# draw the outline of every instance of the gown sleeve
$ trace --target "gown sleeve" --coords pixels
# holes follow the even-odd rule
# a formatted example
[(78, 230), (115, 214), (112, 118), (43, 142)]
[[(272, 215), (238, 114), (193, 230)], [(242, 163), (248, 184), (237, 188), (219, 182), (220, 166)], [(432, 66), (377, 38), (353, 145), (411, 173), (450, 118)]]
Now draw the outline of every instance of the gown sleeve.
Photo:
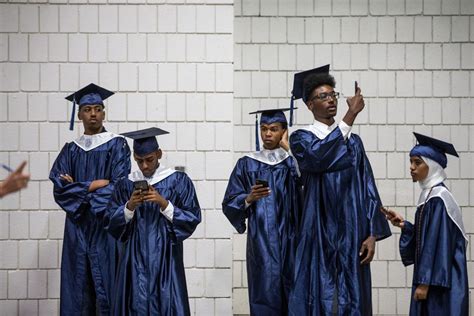
[(127, 184), (128, 179), (123, 179), (115, 184), (114, 189), (105, 213), (104, 222), (105, 229), (116, 239), (121, 241), (125, 241), (129, 238), (130, 226), (132, 225), (133, 219), (128, 223), (126, 222), (124, 214), (124, 210), (125, 206), (129, 199), (132, 193)]
[(248, 216), (248, 210), (252, 207), (245, 208), (245, 199), (248, 195), (245, 174), (244, 161), (240, 159), (234, 169), (229, 179), (228, 185), (226, 190), (222, 204), (223, 212), (237, 232), (241, 234), (246, 231), (246, 225), (245, 220)]
[(177, 241), (182, 241), (192, 235), (197, 226), (201, 221), (201, 209), (196, 194), (194, 186), (190, 178), (184, 173), (179, 173), (179, 181), (177, 181), (175, 191), (177, 192), (177, 196), (176, 200), (172, 202), (174, 207), (173, 217), (172, 222), (168, 222), (171, 228), (171, 231)]
[(60, 178), (60, 174), (68, 174), (72, 176), (73, 172), (70, 160), (71, 159), (70, 154), (69, 144), (65, 144), (55, 161), (50, 172), (49, 178), (53, 183), (53, 193), (56, 203), (65, 211), (67, 215), (74, 219), (78, 219), (84, 209), (82, 206), (89, 203), (90, 196), (88, 191), (91, 181), (77, 182), (70, 183)]
[(340, 129), (338, 127), (325, 138), (321, 140), (312, 133), (308, 131), (298, 130), (292, 133), (290, 137), (290, 143), (291, 151), (296, 160), (301, 171), (312, 172), (316, 173), (329, 172), (340, 170), (350, 167), (352, 160), (351, 155), (347, 147)]
[(92, 192), (90, 201), (91, 209), (96, 216), (102, 216), (106, 209), (110, 198), (114, 189), (114, 185), (121, 179), (127, 177), (130, 172), (131, 167), (130, 156), (130, 150), (126, 140), (122, 138), (118, 138), (119, 140), (112, 150), (111, 157), (109, 162), (111, 170), (109, 184)]
[[(370, 235), (376, 237), (378, 241), (384, 239), (392, 235), (391, 234), (390, 227), (386, 219), (384, 214), (380, 210), (382, 204), (376, 185), (372, 169), (369, 161), (366, 155), (362, 142), (359, 138), (363, 156), (361, 169), (362, 175), (362, 180), (366, 190), (367, 198), (367, 217), (370, 222)], [(353, 135), (354, 138), (357, 135)]]
[(405, 266), (408, 266), (414, 264), (415, 260), (416, 243), (415, 234), (415, 229), (413, 224), (407, 221), (404, 221), (404, 226), (401, 232), (399, 243), (399, 250), (402, 262)]
[(421, 237), (422, 243), (418, 261), (414, 272), (414, 276), (413, 280), (414, 284), (423, 284), (439, 286), (449, 288), (451, 284), (451, 277), (453, 252), (452, 239), (455, 235), (454, 233), (455, 225), (448, 215), (442, 198), (435, 197), (428, 201), (424, 210), (422, 229), (424, 236)]

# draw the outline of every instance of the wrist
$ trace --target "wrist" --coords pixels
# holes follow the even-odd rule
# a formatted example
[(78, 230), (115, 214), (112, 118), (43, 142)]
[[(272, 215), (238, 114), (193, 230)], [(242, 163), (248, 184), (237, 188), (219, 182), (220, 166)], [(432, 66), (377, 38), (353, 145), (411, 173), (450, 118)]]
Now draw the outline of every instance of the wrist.
[(357, 114), (352, 112), (349, 108), (344, 117), (343, 118), (343, 122), (347, 124), (348, 126), (352, 126), (356, 118)]
[(159, 206), (160, 204), (160, 209), (163, 211), (164, 210), (168, 207), (169, 203), (168, 201), (163, 199), (163, 201), (160, 201)]
[(347, 112), (347, 114), (355, 119), (358, 115), (361, 112), (358, 110), (354, 110), (356, 109), (349, 108)]
[(135, 210), (136, 206), (137, 205), (135, 205), (131, 202), (129, 200), (125, 206), (128, 210), (133, 211)]

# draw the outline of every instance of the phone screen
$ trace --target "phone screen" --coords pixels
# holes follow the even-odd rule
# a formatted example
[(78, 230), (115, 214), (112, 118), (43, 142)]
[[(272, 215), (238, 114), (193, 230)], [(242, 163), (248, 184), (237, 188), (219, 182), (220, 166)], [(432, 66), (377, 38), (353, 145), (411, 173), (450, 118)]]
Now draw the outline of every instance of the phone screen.
[(257, 179), (256, 182), (257, 185), (262, 185), (264, 187), (268, 187), (268, 181), (263, 180), (259, 179)]
[(145, 180), (134, 181), (134, 190), (139, 190), (144, 191), (148, 190), (148, 182)]

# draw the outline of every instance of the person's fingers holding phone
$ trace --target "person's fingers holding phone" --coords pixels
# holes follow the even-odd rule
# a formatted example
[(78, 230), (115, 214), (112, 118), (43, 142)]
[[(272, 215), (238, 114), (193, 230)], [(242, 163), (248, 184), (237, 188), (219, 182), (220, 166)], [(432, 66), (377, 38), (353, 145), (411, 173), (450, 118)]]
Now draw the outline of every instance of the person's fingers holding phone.
[(353, 97), (347, 98), (346, 102), (347, 102), (349, 108), (353, 113), (357, 114), (361, 112), (364, 108), (365, 104), (361, 90), (356, 80), (354, 86), (355, 88), (355, 93)]
[(127, 207), (128, 209), (133, 211), (137, 207), (143, 202), (143, 192), (140, 190), (134, 190), (131, 195), (129, 200), (127, 203)]
[(247, 197), (246, 199), (247, 203), (251, 204), (252, 203), (259, 200), (260, 199), (266, 197), (270, 195), (271, 191), (268, 185), (268, 182), (264, 180), (257, 180), (255, 185), (251, 186), (251, 191)]

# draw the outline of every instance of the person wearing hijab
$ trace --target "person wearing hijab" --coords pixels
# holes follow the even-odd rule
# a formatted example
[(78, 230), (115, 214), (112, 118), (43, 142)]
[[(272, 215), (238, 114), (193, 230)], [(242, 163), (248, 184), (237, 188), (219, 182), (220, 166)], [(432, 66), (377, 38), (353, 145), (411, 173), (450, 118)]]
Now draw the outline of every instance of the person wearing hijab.
[(83, 122), (84, 134), (72, 142), (65, 144), (52, 166), (49, 177), (54, 186), (54, 196), (56, 203), (66, 212), (61, 268), (61, 280), (60, 309), (61, 315), (108, 315), (110, 311), (110, 300), (114, 286), (117, 245), (114, 239), (108, 235), (103, 226), (103, 217), (115, 184), (120, 179), (127, 176), (130, 171), (130, 150), (124, 137), (104, 130), (103, 122), (105, 118), (104, 101), (114, 93), (94, 84), (91, 84), (65, 98), (74, 104), (70, 127), (73, 127), (76, 102), (79, 106), (78, 117)]
[(133, 156), (139, 169), (117, 183), (104, 220), (106, 228), (110, 234), (123, 243), (116, 280), (116, 287), (113, 303), (112, 315), (146, 315), (181, 316), (190, 315), (190, 311), (183, 258), (183, 241), (192, 235), (201, 220), (201, 212), (193, 183), (186, 174), (160, 164), (162, 153), (155, 136), (169, 133), (153, 126), (147, 129), (125, 133), (123, 135), (133, 139)]
[(420, 134), (414, 133), (418, 143), (410, 152), (410, 173), (414, 182), (418, 182), (422, 191), (419, 198), (415, 215), (415, 223), (413, 224), (406, 220), (399, 214), (391, 210), (386, 210), (387, 217), (393, 225), (401, 228), (401, 234), (399, 248), (402, 261), (405, 266), (414, 264), (410, 310), (410, 315), (436, 315), (467, 316), (469, 312), (469, 294), (466, 256), (467, 236), (464, 229), (460, 208), (453, 196), (444, 183), (447, 177), (444, 170), (447, 165), (446, 153), (459, 157), (452, 144)]
[[(258, 316), (271, 316), (288, 315), (288, 296), (291, 288), (293, 264), (294, 240), (298, 217), (298, 210), (297, 171), (295, 161), (288, 153), (288, 141), (287, 122), (284, 112), (290, 109), (273, 109), (257, 111), (249, 114), (256, 114), (256, 143), (257, 151), (250, 153), (239, 159), (230, 177), (222, 204), (223, 212), (238, 233), (242, 234), (248, 229), (247, 239), (246, 258), (249, 292), (250, 314)], [(258, 133), (259, 129), (264, 149), (259, 150)], [(258, 124), (258, 116), (261, 112), (260, 124)]]

